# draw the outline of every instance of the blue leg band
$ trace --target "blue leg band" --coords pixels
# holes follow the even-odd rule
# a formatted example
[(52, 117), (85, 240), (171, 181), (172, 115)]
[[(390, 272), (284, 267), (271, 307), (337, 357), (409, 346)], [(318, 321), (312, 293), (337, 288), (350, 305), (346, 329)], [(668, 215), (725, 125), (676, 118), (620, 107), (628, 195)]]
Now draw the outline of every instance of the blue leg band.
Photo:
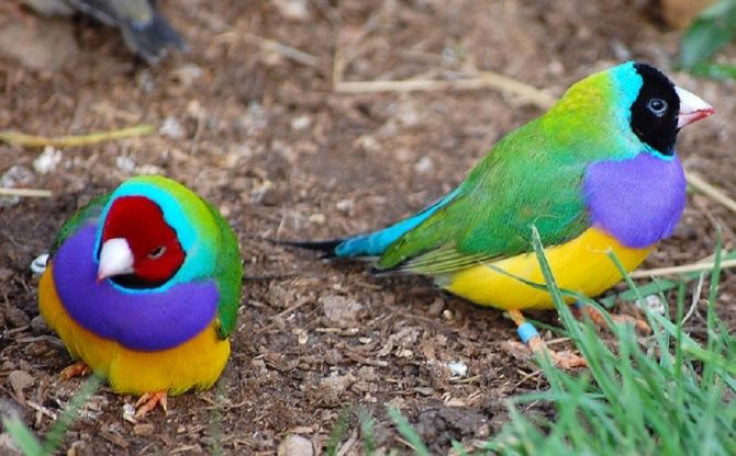
[(530, 339), (538, 335), (538, 333), (534, 326), (530, 322), (526, 322), (517, 327), (517, 333), (524, 344), (527, 344)]
[(576, 301), (573, 305), (575, 308), (580, 309), (584, 308), (587, 305), (580, 301)]

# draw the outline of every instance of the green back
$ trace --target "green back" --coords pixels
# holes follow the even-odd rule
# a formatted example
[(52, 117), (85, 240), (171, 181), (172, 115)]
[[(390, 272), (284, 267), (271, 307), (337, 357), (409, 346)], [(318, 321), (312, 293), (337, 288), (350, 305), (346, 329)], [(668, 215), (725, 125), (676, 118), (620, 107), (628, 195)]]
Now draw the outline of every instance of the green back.
[(216, 263), (215, 276), (220, 294), (220, 301), (218, 305), (218, 314), (220, 322), (218, 333), (223, 339), (228, 337), (236, 327), (237, 316), (241, 293), (242, 284), (243, 268), (238, 241), (230, 226), (217, 209), (202, 198), (202, 200), (207, 206), (218, 227), (218, 241), (220, 254)]
[(102, 211), (110, 197), (110, 193), (94, 198), (88, 204), (81, 208), (66, 221), (55, 238), (48, 254), (52, 257), (65, 240), (77, 232), (84, 224), (100, 217)]
[(531, 225), (536, 226), (545, 245), (554, 246), (577, 237), (590, 226), (581, 188), (586, 167), (595, 160), (628, 158), (639, 152), (641, 144), (629, 128), (631, 94), (621, 95), (621, 90), (639, 90), (628, 78), (620, 85), (609, 72), (594, 74), (574, 85), (554, 107), (541, 117), (508, 134), (479, 162), (459, 188), (459, 195), (414, 229), (409, 231), (390, 246), (379, 259), (378, 267), (384, 269), (394, 268), (424, 274), (441, 274), (457, 270), (482, 261), (496, 260), (531, 251)]

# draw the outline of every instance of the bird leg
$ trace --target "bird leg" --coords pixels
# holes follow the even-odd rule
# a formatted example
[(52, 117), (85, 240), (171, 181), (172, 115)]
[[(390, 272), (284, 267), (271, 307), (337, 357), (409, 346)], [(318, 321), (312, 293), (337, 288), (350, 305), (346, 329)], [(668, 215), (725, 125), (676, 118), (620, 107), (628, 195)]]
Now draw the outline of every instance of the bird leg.
[(160, 405), (166, 415), (168, 413), (167, 402), (167, 391), (157, 391), (159, 392), (146, 393), (141, 396), (135, 405), (136, 409), (135, 418), (139, 420), (143, 418), (158, 405)]
[[(609, 324), (601, 312), (596, 308), (578, 301), (573, 307), (578, 318), (582, 315), (586, 315), (597, 326), (602, 329), (610, 330)], [(629, 315), (617, 314), (611, 314), (610, 317), (613, 322), (619, 324), (632, 324), (640, 334), (651, 334), (652, 330), (648, 323), (644, 320)]]
[(508, 310), (509, 317), (517, 324), (517, 332), (522, 341), (532, 353), (539, 354), (543, 356), (549, 356), (552, 361), (558, 368), (565, 369), (570, 369), (582, 367), (587, 367), (587, 363), (585, 359), (568, 351), (561, 352), (557, 352), (548, 348), (532, 324), (528, 322), (519, 310)]
[(60, 378), (65, 381), (75, 377), (88, 375), (92, 372), (88, 365), (82, 361), (78, 361), (63, 369), (60, 374)]

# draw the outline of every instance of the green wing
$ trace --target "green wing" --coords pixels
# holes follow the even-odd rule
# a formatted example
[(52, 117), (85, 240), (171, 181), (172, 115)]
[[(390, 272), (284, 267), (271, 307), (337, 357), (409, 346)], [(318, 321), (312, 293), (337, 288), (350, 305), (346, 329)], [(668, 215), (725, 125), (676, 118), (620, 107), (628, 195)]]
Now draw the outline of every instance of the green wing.
[[(461, 186), (457, 197), (422, 223), (392, 244), (380, 258), (377, 266), (381, 269), (392, 269), (430, 275), (449, 273), (478, 263), (494, 261), (532, 251), (531, 226), (536, 226), (545, 245), (558, 245), (578, 236), (590, 226), (581, 191), (586, 162), (579, 151), (555, 148), (549, 141), (554, 135), (545, 134), (537, 120), (506, 136), (473, 170)], [(581, 141), (570, 141), (571, 148)]]
[(215, 280), (217, 281), (220, 298), (218, 305), (218, 317), (219, 321), (218, 334), (222, 339), (227, 338), (235, 328), (242, 287), (243, 266), (237, 239), (229, 225), (217, 209), (202, 198), (217, 225), (218, 247), (219, 256), (215, 272)]
[(52, 244), (49, 253), (52, 257), (65, 240), (78, 231), (81, 226), (99, 217), (103, 209), (110, 197), (110, 193), (93, 199), (86, 205), (80, 209), (63, 225)]

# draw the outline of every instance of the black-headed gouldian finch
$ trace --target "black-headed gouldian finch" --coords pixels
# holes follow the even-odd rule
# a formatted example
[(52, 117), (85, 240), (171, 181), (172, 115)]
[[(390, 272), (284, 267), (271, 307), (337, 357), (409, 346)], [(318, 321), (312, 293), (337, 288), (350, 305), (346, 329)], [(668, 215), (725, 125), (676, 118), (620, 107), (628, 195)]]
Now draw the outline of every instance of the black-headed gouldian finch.
[[(515, 277), (543, 285), (544, 279), (532, 246), (532, 225), (538, 230), (550, 267), (560, 288), (595, 297), (620, 281), (622, 276), (607, 253), (612, 250), (628, 271), (637, 268), (660, 241), (670, 236), (682, 214), (686, 199), (686, 180), (675, 150), (676, 136), (682, 127), (713, 114), (713, 108), (694, 94), (675, 86), (664, 74), (647, 64), (628, 62), (590, 76), (574, 84), (547, 113), (508, 134), (492, 148), (457, 188), (419, 213), (377, 232), (324, 242), (286, 243), (323, 252), (330, 257), (374, 257), (378, 271), (414, 273), (432, 277), (439, 287), (480, 305), (506, 310), (518, 326), (519, 337), (535, 351), (545, 348), (535, 328), (521, 316), (523, 310), (553, 308), (552, 298), (546, 291), (527, 285)], [(583, 364), (580, 358), (572, 360), (553, 353), (556, 362), (564, 367)]]

